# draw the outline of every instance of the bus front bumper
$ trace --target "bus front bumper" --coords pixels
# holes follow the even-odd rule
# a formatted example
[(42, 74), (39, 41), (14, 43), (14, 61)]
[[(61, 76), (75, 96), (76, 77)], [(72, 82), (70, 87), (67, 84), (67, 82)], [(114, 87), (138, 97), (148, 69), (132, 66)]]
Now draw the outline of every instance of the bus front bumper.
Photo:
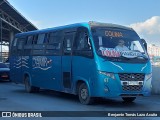
[(121, 81), (117, 79), (115, 80), (109, 79), (103, 76), (103, 78), (101, 78), (101, 82), (99, 82), (100, 84), (95, 85), (97, 86), (96, 89), (91, 90), (91, 96), (96, 97), (103, 97), (107, 98), (114, 97), (129, 97), (146, 96), (150, 96), (151, 94), (152, 85), (151, 84), (151, 79), (153, 78), (148, 79), (143, 81), (143, 84), (139, 85), (122, 85)]

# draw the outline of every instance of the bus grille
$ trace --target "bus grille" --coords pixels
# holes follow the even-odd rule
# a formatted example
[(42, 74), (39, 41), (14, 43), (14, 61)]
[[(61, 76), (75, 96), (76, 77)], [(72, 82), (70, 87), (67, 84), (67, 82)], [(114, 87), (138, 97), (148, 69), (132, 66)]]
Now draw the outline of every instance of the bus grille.
[[(146, 74), (136, 73), (120, 73), (118, 74), (121, 81), (144, 81), (145, 75)], [(122, 90), (125, 91), (141, 91), (143, 87), (143, 85), (141, 84), (139, 85), (122, 85)]]
[(139, 73), (119, 73), (119, 77), (121, 81), (144, 81), (145, 74)]
[(122, 86), (123, 91), (141, 91), (143, 86), (144, 85), (127, 85), (125, 86), (126, 85)]

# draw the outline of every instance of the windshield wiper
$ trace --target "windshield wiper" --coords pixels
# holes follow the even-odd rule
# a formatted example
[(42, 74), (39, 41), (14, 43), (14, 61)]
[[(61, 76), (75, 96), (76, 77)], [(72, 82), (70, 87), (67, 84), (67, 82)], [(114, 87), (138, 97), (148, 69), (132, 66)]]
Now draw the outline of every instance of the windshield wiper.
[(143, 56), (137, 56), (132, 58), (128, 58), (123, 56), (120, 57), (127, 59), (125, 60), (129, 60), (137, 58), (142, 58), (146, 60), (148, 60), (148, 58), (146, 56), (142, 55)]
[(120, 56), (120, 57), (126, 59), (124, 60), (129, 60), (133, 58), (129, 58), (124, 56)]
[(103, 62), (107, 61), (111, 61), (118, 62), (123, 61), (118, 57), (108, 57), (106, 58), (102, 57), (104, 58)]
[(140, 58), (140, 57), (146, 60), (148, 60), (148, 59), (143, 53), (141, 56), (137, 56), (136, 58)]

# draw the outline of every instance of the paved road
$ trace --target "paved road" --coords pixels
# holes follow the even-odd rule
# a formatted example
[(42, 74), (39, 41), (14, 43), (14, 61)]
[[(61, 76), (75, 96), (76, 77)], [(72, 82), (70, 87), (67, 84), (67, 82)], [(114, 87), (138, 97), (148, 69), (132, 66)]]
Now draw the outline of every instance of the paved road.
[[(0, 111), (160, 111), (160, 94), (159, 96), (153, 95), (150, 97), (141, 97), (139, 98), (133, 103), (128, 104), (123, 102), (120, 98), (114, 99), (103, 99), (97, 100), (95, 104), (93, 105), (83, 105), (79, 103), (78, 98), (77, 96), (46, 90), (42, 90), (38, 93), (34, 93), (30, 94), (25, 92), (24, 87), (23, 85), (11, 83), (12, 82), (0, 82)], [(135, 120), (146, 120), (159, 119), (157, 118), (144, 118), (140, 117), (142, 118), (111, 118), (118, 120), (118, 119)], [(112, 119), (110, 118), (101, 118), (103, 117), (97, 118), (84, 117), (80, 117), (76, 119), (82, 120), (81, 119), (85, 120), (94, 119), (98, 119), (96, 120), (102, 119), (106, 120), (107, 119)], [(53, 118), (56, 119), (62, 119), (68, 120), (72, 119), (74, 120), (75, 118), (63, 117), (61, 118)], [(52, 118), (45, 118), (48, 119), (54, 119)], [(44, 118), (43, 118), (41, 119), (46, 119)]]

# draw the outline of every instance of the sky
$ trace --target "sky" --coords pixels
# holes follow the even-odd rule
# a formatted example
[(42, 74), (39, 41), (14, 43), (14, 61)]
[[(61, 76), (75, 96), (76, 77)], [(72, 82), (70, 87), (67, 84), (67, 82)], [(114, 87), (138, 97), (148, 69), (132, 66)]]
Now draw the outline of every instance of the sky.
[(156, 45), (160, 47), (160, 0), (8, 0), (13, 7), (17, 10), (27, 19), (40, 29), (48, 28), (52, 27), (65, 25), (69, 24), (82, 22), (95, 21), (107, 23), (111, 23), (118, 24), (131, 27), (138, 33), (140, 37), (145, 39), (148, 43), (151, 43)]

